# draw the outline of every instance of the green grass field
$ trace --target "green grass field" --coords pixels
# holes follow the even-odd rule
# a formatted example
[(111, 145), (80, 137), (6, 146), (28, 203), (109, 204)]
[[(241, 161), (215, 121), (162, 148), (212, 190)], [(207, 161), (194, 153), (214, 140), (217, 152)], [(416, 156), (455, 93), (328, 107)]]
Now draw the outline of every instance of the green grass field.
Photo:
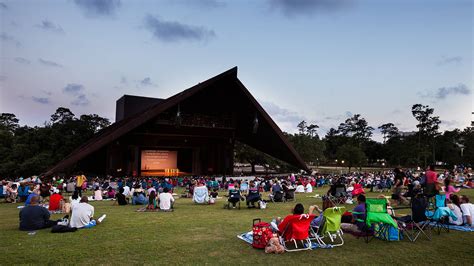
[[(237, 234), (250, 231), (253, 218), (261, 218), (265, 221), (270, 221), (274, 217), (288, 215), (294, 203), (269, 203), (267, 209), (263, 210), (242, 208), (228, 210), (222, 208), (226, 199), (219, 199), (215, 205), (195, 205), (188, 199), (178, 199), (173, 213), (136, 213), (137, 206), (114, 206), (111, 201), (93, 202), (97, 217), (104, 212), (108, 215), (104, 223), (92, 229), (83, 229), (73, 233), (59, 234), (52, 234), (49, 229), (44, 229), (31, 236), (24, 232), (18, 230), (18, 204), (0, 204), (0, 252), (3, 264), (226, 264), (341, 264), (451, 264), (472, 265), (474, 261), (474, 254), (471, 246), (474, 242), (474, 233), (453, 231), (439, 235), (433, 234), (432, 242), (422, 238), (414, 243), (404, 240), (400, 242), (386, 242), (376, 239), (367, 244), (362, 240), (346, 234), (344, 246), (331, 249), (321, 249), (276, 255), (257, 250), (236, 238)], [(321, 200), (308, 197), (304, 195), (297, 195), (297, 202), (303, 203), (306, 207), (312, 204), (321, 204)], [(474, 197), (474, 190), (462, 190), (461, 193)], [(53, 215), (54, 220), (63, 216), (59, 215)], [(322, 189), (314, 192), (323, 194)], [(369, 197), (377, 195), (369, 193)]]

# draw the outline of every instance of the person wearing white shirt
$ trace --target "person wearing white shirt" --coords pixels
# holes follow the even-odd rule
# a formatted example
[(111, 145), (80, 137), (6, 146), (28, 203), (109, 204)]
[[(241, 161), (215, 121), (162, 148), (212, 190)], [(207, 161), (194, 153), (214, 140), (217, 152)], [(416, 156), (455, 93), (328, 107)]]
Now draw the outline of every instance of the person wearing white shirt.
[(163, 192), (159, 194), (159, 204), (160, 210), (168, 211), (172, 209), (174, 201), (175, 201), (171, 193), (169, 193), (169, 189), (165, 187), (163, 190)]
[(313, 188), (311, 184), (309, 182), (306, 184), (305, 191), (306, 189), (306, 193), (312, 193), (313, 192)]
[(299, 183), (296, 188), (295, 193), (304, 193), (305, 191), (305, 187), (300, 183)]
[(452, 203), (446, 205), (453, 211), (457, 219), (455, 221), (450, 215), (449, 218), (449, 223), (451, 224), (458, 225), (462, 225), (463, 223), (463, 216), (460, 207), (460, 200), (458, 196), (454, 194), (453, 193), (450, 197), (450, 200)]
[(461, 211), (462, 211), (464, 224), (473, 227), (474, 225), (474, 204), (473, 204), (469, 202), (469, 198), (467, 196), (463, 195), (461, 198), (461, 203), (460, 207)]
[(70, 222), (70, 227), (81, 228), (90, 228), (95, 226), (100, 223), (104, 220), (106, 216), (105, 214), (96, 220), (93, 219), (94, 213), (94, 207), (88, 203), (88, 197), (84, 195), (81, 199), (80, 203), (76, 204), (72, 206), (72, 214)]
[(126, 185), (122, 188), (124, 189), (123, 194), (124, 196), (129, 197), (131, 195), (130, 191), (131, 193), (130, 187)]

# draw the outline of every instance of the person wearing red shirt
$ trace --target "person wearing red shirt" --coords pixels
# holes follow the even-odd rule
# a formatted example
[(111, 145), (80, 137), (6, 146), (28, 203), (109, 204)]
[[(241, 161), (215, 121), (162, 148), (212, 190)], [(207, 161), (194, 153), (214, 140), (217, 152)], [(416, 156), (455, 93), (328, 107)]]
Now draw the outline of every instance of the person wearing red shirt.
[(63, 198), (61, 194), (59, 194), (59, 190), (55, 189), (54, 194), (50, 196), (50, 200), (48, 209), (51, 211), (56, 211), (61, 210), (60, 201), (64, 199)]
[[(297, 203), (293, 209), (293, 213), (287, 216), (279, 223), (280, 218), (276, 221), (279, 233), (283, 233), (284, 231), (284, 236), (285, 240), (292, 238), (299, 240), (306, 239), (309, 229), (310, 222), (314, 219), (315, 215), (313, 213), (316, 206), (310, 206), (308, 214), (304, 214), (304, 207), (301, 203)], [(287, 228), (290, 223), (292, 223), (291, 227)]]
[(435, 171), (435, 167), (434, 165), (430, 165), (428, 170), (427, 170), (425, 175), (426, 177), (426, 187), (425, 194), (429, 196), (433, 196), (439, 193), (439, 192), (436, 188), (437, 178), (437, 174)]

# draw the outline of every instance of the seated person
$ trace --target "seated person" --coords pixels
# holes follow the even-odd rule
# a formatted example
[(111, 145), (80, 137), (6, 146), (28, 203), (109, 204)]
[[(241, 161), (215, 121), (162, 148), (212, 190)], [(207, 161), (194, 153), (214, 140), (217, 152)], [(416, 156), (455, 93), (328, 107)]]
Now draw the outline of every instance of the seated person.
[(157, 191), (153, 190), (149, 193), (148, 202), (147, 210), (148, 209), (152, 210), (156, 209), (157, 205), (156, 200), (156, 192)]
[(448, 177), (444, 179), (445, 189), (446, 199), (450, 199), (450, 196), (454, 193), (456, 193), (460, 191), (460, 188), (456, 188), (452, 185), (452, 181), (451, 178)]
[[(275, 229), (280, 232), (284, 232), (288, 225), (290, 221), (297, 217), (301, 219), (304, 214), (304, 208), (303, 204), (299, 203), (298, 202), (292, 210), (292, 214), (286, 216), (282, 221), (280, 217), (279, 217), (275, 219), (271, 222), (272, 227)], [(311, 206), (309, 207), (308, 218), (314, 219), (315, 215), (313, 213), (317, 206)]]
[(253, 180), (250, 183), (250, 188), (249, 186), (248, 193), (246, 199), (246, 203), (248, 208), (252, 207), (255, 208), (255, 202), (257, 202), (260, 200), (261, 200), (260, 194), (257, 186)]
[(72, 207), (72, 214), (70, 222), (70, 227), (79, 228), (90, 228), (95, 226), (100, 223), (104, 220), (106, 216), (105, 214), (96, 220), (93, 219), (94, 213), (94, 207), (88, 203), (88, 196), (83, 196), (78, 204), (74, 204)]
[(106, 194), (107, 199), (114, 199), (115, 197), (116, 192), (115, 191), (112, 187), (109, 187)]
[(228, 202), (229, 202), (232, 204), (233, 208), (236, 208), (236, 203), (243, 199), (241, 195), (240, 194), (240, 190), (238, 184), (234, 184), (233, 189), (229, 190), (228, 198)]
[(298, 185), (296, 187), (295, 193), (303, 193), (305, 192), (305, 188), (301, 182), (298, 182)]
[(463, 217), (462, 212), (460, 208), (460, 200), (458, 196), (454, 194), (451, 194), (450, 198), (449, 198), (451, 203), (449, 203), (448, 202), (447, 207), (451, 209), (455, 215), (457, 219), (455, 220), (454, 221), (453, 217), (449, 216), (449, 223), (451, 224), (458, 225), (462, 225), (463, 223)]
[(467, 196), (463, 195), (460, 201), (461, 201), (460, 208), (462, 212), (464, 225), (474, 227), (474, 204), (473, 204), (469, 202), (469, 198)]
[(50, 213), (47, 209), (43, 207), (38, 205), (39, 203), (39, 196), (35, 195), (30, 200), (30, 204), (20, 210), (19, 217), (20, 220), (19, 229), (23, 231), (32, 231), (51, 227), (57, 224), (59, 222), (50, 220)]
[(34, 196), (38, 196), (39, 198), (39, 194), (33, 193), (31, 193), (27, 198), (25, 202), (25, 206), (29, 206), (31, 204), (31, 200)]
[(173, 208), (173, 204), (175, 200), (167, 187), (166, 186), (163, 190), (163, 192), (159, 194), (159, 204), (160, 210), (167, 211), (171, 210)]
[(63, 198), (61, 194), (59, 194), (59, 190), (58, 189), (54, 189), (54, 191), (52, 195), (50, 197), (49, 208), (48, 206), (49, 211), (58, 211), (62, 210), (62, 206), (60, 204), (61, 200), (63, 200)]
[(95, 189), (94, 194), (94, 200), (99, 201), (103, 200), (102, 193), (102, 192), (99, 186), (98, 185)]
[(124, 194), (124, 189), (123, 187), (119, 189), (119, 193), (118, 193), (115, 195), (116, 201), (117, 204), (123, 206), (123, 205), (127, 205), (128, 203), (126, 196)]
[(216, 188), (215, 187), (211, 193), (210, 192), (210, 197), (216, 199), (218, 196), (218, 189)]
[(358, 233), (362, 232), (365, 226), (366, 213), (366, 209), (365, 205), (366, 197), (362, 194), (357, 196), (357, 200), (358, 204), (353, 210), (352, 218), (351, 223), (341, 223), (341, 227), (343, 230)]
[(19, 201), (21, 202), (25, 202), (30, 192), (29, 187), (30, 186), (24, 183), (26, 182), (21, 182), (19, 187), (18, 188), (18, 193)]
[(305, 187), (305, 192), (308, 193), (312, 193), (313, 191), (313, 187), (310, 182), (308, 182)]
[(147, 200), (143, 191), (142, 189), (142, 192), (135, 192), (133, 193), (132, 204), (135, 205), (145, 205), (147, 204)]

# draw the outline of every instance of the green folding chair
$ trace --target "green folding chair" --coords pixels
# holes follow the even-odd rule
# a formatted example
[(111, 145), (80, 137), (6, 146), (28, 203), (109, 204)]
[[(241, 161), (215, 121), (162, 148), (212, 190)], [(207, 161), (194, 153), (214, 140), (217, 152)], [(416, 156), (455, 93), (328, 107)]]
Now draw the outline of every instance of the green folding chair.
[(374, 235), (378, 235), (383, 237), (388, 235), (388, 231), (391, 225), (392, 226), (398, 229), (398, 225), (394, 219), (388, 214), (387, 209), (387, 203), (386, 199), (366, 198), (366, 224), (370, 229), (373, 225), (377, 224), (379, 225)]
[(316, 240), (320, 246), (334, 246), (332, 247), (340, 246), (344, 245), (343, 232), (341, 229), (341, 220), (342, 216), (345, 211), (345, 207), (333, 207), (331, 208), (327, 208), (323, 213), (323, 218), (319, 227), (317, 228), (311, 228), (312, 232), (311, 231), (312, 236), (309, 240)]

